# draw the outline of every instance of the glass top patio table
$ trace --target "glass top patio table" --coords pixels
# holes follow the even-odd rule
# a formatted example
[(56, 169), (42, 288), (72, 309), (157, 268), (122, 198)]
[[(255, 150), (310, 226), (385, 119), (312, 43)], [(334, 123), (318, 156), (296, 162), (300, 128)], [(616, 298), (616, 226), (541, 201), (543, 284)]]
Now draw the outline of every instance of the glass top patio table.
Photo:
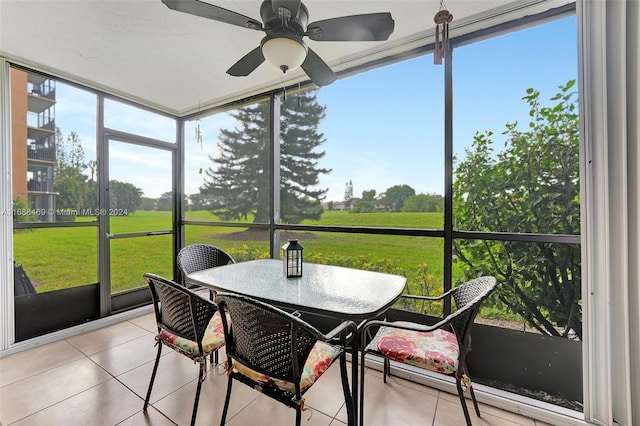
[[(262, 259), (224, 265), (192, 273), (187, 277), (190, 283), (198, 284), (218, 292), (230, 292), (258, 299), (283, 308), (344, 320), (350, 320), (356, 323), (375, 318), (384, 313), (401, 295), (406, 284), (406, 278), (402, 276), (321, 264), (303, 263), (302, 278), (286, 278), (282, 260)], [(352, 400), (356, 420), (358, 405), (358, 360), (359, 338), (358, 333), (355, 329), (351, 339), (352, 381)]]
[(270, 259), (261, 259), (226, 265), (191, 273), (188, 277), (189, 281), (220, 292), (230, 292), (244, 295), (265, 301), (285, 308), (358, 322), (375, 317), (385, 312), (400, 296), (406, 284), (406, 278), (402, 276), (328, 265), (304, 263), (302, 278), (286, 278), (282, 261)]

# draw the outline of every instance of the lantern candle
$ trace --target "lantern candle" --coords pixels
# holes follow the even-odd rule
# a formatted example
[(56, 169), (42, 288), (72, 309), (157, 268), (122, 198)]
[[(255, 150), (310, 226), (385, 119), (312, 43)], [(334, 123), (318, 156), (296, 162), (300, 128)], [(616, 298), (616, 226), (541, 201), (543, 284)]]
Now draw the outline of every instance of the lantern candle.
[(298, 244), (298, 240), (290, 240), (282, 247), (283, 251), (284, 272), (287, 278), (298, 277), (302, 276), (303, 247)]

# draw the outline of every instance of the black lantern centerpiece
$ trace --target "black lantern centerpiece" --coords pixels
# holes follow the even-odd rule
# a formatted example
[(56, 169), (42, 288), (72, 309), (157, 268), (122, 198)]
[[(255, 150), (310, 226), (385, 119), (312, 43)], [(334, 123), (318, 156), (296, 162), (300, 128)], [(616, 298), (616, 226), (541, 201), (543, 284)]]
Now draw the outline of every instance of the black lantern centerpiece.
[(291, 239), (282, 247), (283, 251), (284, 272), (287, 278), (300, 277), (302, 276), (303, 247), (298, 244), (298, 240)]

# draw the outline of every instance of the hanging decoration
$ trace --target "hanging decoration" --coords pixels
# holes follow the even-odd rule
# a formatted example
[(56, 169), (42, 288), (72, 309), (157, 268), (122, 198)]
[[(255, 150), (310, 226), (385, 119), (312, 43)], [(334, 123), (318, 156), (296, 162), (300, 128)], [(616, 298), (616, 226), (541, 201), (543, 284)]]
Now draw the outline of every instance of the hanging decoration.
[[(202, 134), (200, 126), (200, 120), (199, 117), (196, 121), (195, 132), (195, 140), (200, 146), (202, 152), (203, 150), (203, 141)], [(198, 109), (198, 116), (200, 116), (201, 110), (200, 104), (199, 102)]]
[[(202, 132), (200, 126), (200, 121), (199, 117), (196, 121), (195, 132), (195, 139), (196, 143), (200, 145), (201, 151), (203, 151), (203, 141)], [(202, 175), (203, 171), (202, 167), (200, 167), (197, 174)], [(200, 116), (201, 112), (200, 104), (199, 102), (198, 109), (198, 117)]]
[(203, 144), (202, 133), (200, 127), (200, 123), (198, 119), (195, 129), (195, 136), (196, 144), (197, 142), (200, 146), (202, 152), (203, 150)]
[(436, 23), (435, 38), (434, 60), (434, 64), (441, 65), (449, 50), (449, 24), (453, 21), (453, 16), (449, 11), (445, 9), (443, 1), (440, 1), (440, 10), (434, 15), (434, 22)]

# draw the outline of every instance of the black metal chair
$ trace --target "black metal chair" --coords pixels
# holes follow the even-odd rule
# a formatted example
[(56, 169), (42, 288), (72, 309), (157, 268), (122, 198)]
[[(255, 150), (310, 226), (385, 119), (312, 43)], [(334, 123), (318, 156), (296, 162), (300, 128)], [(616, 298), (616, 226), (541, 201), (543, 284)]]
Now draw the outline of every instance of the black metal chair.
[(162, 347), (166, 346), (186, 356), (199, 364), (199, 373), (196, 394), (192, 414), (191, 425), (195, 424), (201, 385), (206, 376), (207, 357), (225, 344), (221, 318), (215, 304), (179, 284), (156, 275), (146, 273), (144, 277), (147, 281), (151, 291), (158, 331), (155, 338), (158, 349), (156, 358), (143, 409), (147, 409), (161, 355)]
[(391, 322), (377, 320), (368, 322), (362, 329), (362, 341), (366, 342), (371, 336), (371, 328), (378, 327), (378, 331), (361, 353), (360, 376), (360, 425), (364, 425), (364, 379), (365, 357), (368, 353), (384, 357), (384, 367), (383, 376), (385, 384), (390, 372), (390, 359), (440, 373), (454, 376), (459, 397), (464, 413), (467, 425), (472, 425), (463, 392), (469, 390), (478, 418), (480, 413), (475, 395), (473, 391), (466, 363), (466, 358), (471, 346), (470, 331), (481, 303), (494, 289), (497, 282), (494, 277), (485, 276), (471, 280), (436, 297), (405, 295), (401, 297), (426, 301), (437, 301), (451, 295), (455, 303), (456, 311), (435, 324), (430, 326), (401, 321)]
[[(225, 423), (234, 379), (239, 381), (296, 410), (296, 425), (300, 425), (302, 413), (305, 409), (303, 396), (336, 359), (339, 359), (343, 391), (350, 425), (355, 425), (355, 413), (347, 376), (346, 354), (344, 346), (347, 338), (357, 333), (356, 325), (351, 321), (345, 321), (325, 335), (312, 326), (297, 317), (275, 307), (247, 297), (219, 292), (215, 299), (221, 312), (226, 343), (228, 384), (221, 425)], [(227, 315), (231, 319), (232, 325), (227, 320)], [(268, 419), (263, 419), (263, 423), (268, 424)]]

